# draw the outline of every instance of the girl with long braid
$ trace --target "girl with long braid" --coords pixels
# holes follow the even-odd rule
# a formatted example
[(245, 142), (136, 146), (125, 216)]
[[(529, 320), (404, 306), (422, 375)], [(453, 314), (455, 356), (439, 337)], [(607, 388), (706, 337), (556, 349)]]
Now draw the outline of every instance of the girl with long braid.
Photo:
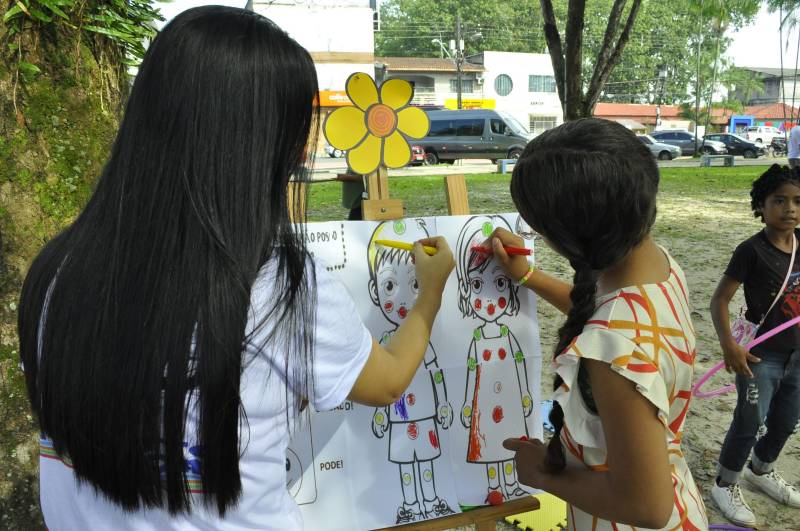
[(548, 444), (523, 438), (505, 440), (504, 447), (515, 451), (519, 481), (552, 493), (569, 502), (569, 529), (618, 530), (638, 528), (695, 530), (708, 528), (704, 505), (681, 451), (682, 430), (689, 404), (695, 354), (695, 340), (685, 279), (680, 267), (649, 235), (655, 219), (659, 172), (650, 153), (629, 130), (618, 124), (599, 119), (582, 119), (559, 126), (537, 137), (526, 148), (513, 173), (510, 193), (522, 217), (554, 250), (566, 258), (575, 271), (572, 286), (531, 267), (524, 257), (507, 255), (502, 246), (522, 246), (522, 239), (506, 230), (497, 229), (490, 238), (496, 258), (511, 276), (568, 315), (555, 350), (555, 404), (550, 420), (557, 430)]

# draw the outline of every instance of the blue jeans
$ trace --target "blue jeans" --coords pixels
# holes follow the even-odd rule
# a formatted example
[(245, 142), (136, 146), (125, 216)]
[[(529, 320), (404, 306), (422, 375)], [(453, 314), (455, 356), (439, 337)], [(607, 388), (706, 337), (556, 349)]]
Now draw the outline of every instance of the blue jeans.
[[(763, 361), (749, 364), (754, 378), (736, 375), (737, 403), (733, 419), (720, 452), (718, 473), (722, 481), (733, 484), (737, 483), (752, 449), (752, 463), (758, 471), (769, 472), (774, 468), (774, 464), (788, 439), (797, 429), (800, 418), (800, 350), (793, 351), (789, 354), (769, 351), (755, 347), (752, 352)], [(756, 437), (762, 425), (766, 425), (766, 433), (760, 438)]]

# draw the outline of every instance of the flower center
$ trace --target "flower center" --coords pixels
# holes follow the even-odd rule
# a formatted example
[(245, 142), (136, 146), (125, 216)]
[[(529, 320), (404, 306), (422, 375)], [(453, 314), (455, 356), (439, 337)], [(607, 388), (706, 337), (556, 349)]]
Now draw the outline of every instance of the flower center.
[(368, 130), (374, 135), (378, 137), (385, 137), (391, 134), (396, 129), (397, 118), (393, 109), (386, 105), (382, 104), (375, 104), (369, 108), (366, 121)]

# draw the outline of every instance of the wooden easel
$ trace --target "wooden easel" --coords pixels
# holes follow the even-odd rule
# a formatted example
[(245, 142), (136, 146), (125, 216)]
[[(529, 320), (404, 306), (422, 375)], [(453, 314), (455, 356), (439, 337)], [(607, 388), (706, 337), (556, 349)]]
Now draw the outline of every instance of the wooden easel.
[[(535, 497), (529, 496), (494, 506), (487, 506), (448, 516), (422, 522), (418, 522), (387, 528), (372, 530), (376, 531), (409, 530), (421, 531), (441, 531), (460, 526), (474, 525), (477, 531), (496, 531), (496, 521), (507, 516), (540, 509), (540, 503)], [(403, 218), (405, 214), (402, 200), (389, 198), (388, 173), (382, 168), (366, 177), (367, 199), (362, 199), (362, 212), (364, 220), (382, 221)], [(466, 183), (464, 175), (449, 175), (444, 177), (444, 184), (448, 215), (470, 215)], [(301, 197), (305, 196), (304, 189), (305, 183), (298, 183), (289, 184), (289, 205), (292, 205), (293, 194), (300, 193)], [(361, 180), (362, 176), (339, 174), (336, 180), (345, 181)]]

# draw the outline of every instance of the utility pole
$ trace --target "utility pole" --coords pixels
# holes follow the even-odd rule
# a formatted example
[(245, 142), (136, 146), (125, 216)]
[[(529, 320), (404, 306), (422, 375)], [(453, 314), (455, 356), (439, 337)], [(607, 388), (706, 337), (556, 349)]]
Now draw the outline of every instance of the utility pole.
[(463, 61), (462, 38), (462, 30), (460, 13), (456, 13), (455, 41), (456, 47), (456, 55), (455, 59), (457, 74), (457, 108), (462, 110), (462, 69)]

